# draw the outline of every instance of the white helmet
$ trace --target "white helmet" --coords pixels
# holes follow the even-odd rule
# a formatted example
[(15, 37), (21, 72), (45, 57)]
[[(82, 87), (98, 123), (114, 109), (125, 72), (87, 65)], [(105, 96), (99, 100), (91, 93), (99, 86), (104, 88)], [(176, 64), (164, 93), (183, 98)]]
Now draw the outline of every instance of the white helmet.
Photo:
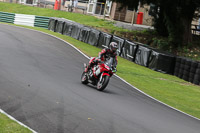
[(116, 52), (116, 51), (118, 48), (118, 44), (115, 42), (111, 42), (110, 45), (110, 49), (112, 52)]

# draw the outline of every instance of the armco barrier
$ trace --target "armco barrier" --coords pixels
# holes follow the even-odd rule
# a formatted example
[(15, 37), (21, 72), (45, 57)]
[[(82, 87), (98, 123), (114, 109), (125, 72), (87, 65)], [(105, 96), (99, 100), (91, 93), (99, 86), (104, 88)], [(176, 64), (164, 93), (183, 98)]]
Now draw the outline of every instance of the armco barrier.
[(35, 16), (34, 27), (39, 27), (43, 28), (48, 29), (49, 17)]
[(15, 14), (15, 17), (14, 24), (23, 25), (30, 26), (34, 27), (35, 16), (33, 15), (29, 15), (19, 14)]
[(171, 54), (161, 51), (154, 49), (152, 49), (149, 59), (149, 63), (148, 67), (153, 70), (158, 71), (163, 73), (172, 74), (174, 73), (175, 61), (175, 56)]
[(21, 14), (17, 14), (4, 12), (0, 12), (0, 22), (13, 23), (13, 24), (24, 25), (28, 26), (37, 27), (46, 28), (47, 30), (49, 23), (49, 17), (45, 17), (32, 15)]
[(134, 62), (135, 61), (136, 51), (137, 53), (138, 44), (132, 42), (127, 40), (125, 40), (125, 43), (123, 48), (122, 49), (121, 57), (122, 57), (129, 60)]
[(10, 23), (14, 23), (15, 15), (16, 14), (12, 13), (0, 12), (0, 22)]

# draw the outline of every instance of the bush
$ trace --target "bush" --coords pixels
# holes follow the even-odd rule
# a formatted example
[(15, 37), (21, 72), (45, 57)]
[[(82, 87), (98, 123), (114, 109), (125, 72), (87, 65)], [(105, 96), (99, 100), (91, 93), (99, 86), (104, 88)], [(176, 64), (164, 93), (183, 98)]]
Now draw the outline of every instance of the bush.
[(152, 38), (154, 39), (152, 39), (153, 41), (153, 45), (152, 43), (153, 47), (155, 47), (159, 49), (167, 51), (170, 50), (170, 45), (168, 41), (163, 39)]

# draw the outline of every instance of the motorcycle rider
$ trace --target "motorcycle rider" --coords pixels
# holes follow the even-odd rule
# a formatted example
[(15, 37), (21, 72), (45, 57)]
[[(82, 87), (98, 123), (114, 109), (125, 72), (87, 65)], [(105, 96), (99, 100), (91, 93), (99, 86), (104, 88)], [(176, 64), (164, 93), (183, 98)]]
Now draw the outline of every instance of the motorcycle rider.
[(109, 46), (109, 48), (105, 48), (100, 52), (99, 53), (98, 57), (96, 58), (92, 58), (94, 59), (90, 60), (89, 64), (85, 71), (86, 72), (88, 72), (89, 69), (92, 68), (92, 67), (100, 62), (106, 61), (106, 59), (108, 59), (110, 57), (114, 57), (116, 60), (116, 66), (118, 62), (117, 58), (117, 54), (118, 44), (115, 42), (111, 42)]

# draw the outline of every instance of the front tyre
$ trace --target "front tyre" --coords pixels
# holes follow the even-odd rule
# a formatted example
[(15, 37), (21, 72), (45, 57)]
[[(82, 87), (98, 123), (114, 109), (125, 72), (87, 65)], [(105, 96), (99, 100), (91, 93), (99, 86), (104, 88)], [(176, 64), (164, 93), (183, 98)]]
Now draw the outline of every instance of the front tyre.
[(85, 72), (83, 72), (81, 78), (82, 85), (83, 84), (88, 84), (88, 80), (87, 73)]
[(102, 77), (101, 81), (99, 80), (97, 84), (97, 90), (102, 91), (105, 89), (109, 82), (110, 77), (107, 75), (106, 75)]

